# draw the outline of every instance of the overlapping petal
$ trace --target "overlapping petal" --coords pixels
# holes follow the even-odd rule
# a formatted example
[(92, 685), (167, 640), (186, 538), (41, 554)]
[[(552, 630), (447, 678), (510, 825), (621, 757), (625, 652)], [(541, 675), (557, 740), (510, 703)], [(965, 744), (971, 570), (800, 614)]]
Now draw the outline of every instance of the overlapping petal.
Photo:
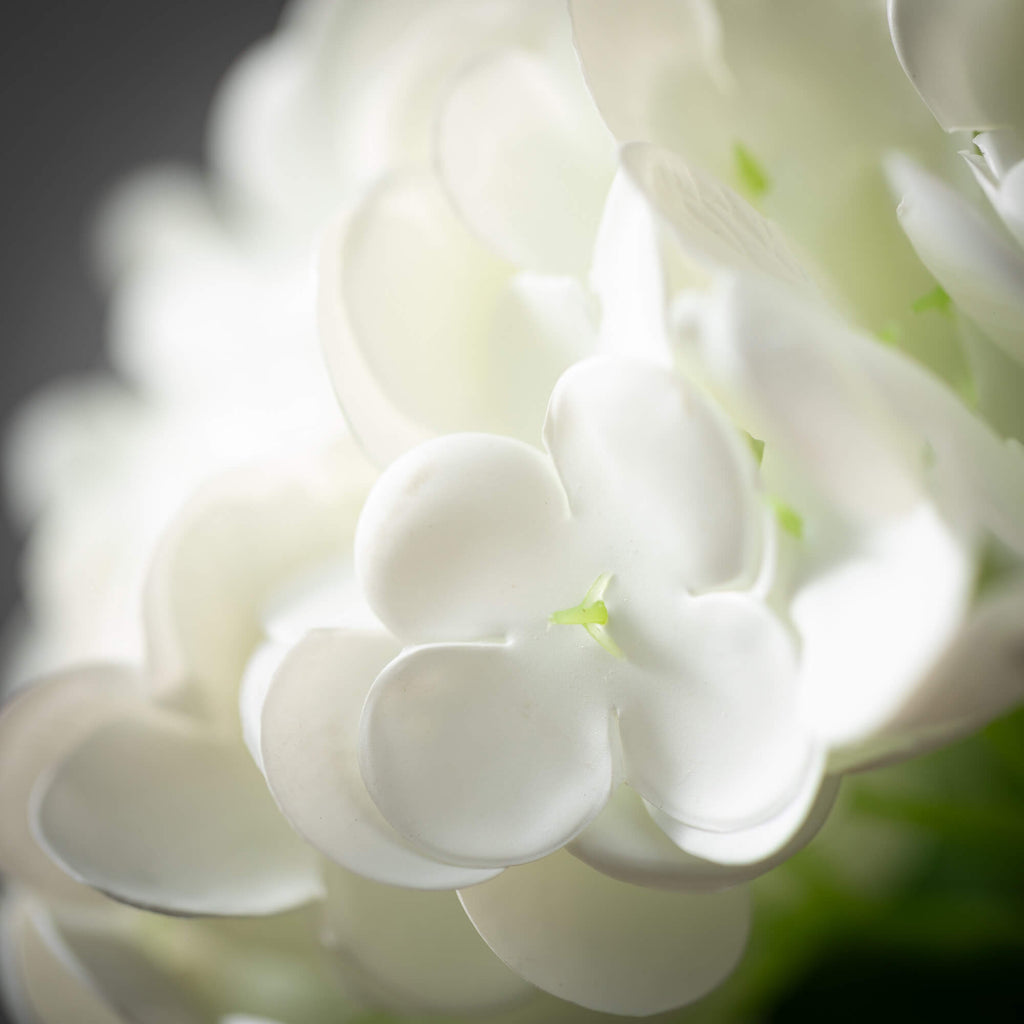
[(889, 22), (896, 51), (907, 75), (943, 128), (949, 131), (1008, 127), (1024, 128), (1024, 72), (1021, 68), (1019, 42), (1024, 34), (1024, 12), (1015, 0), (977, 0), (968, 5), (954, 0), (888, 0)]
[(312, 900), (322, 891), (314, 855), (286, 825), (244, 747), (212, 738), (184, 717), (144, 707), (125, 711), (95, 730), (58, 765), (36, 799), (35, 830), (48, 853), (76, 878), (127, 903), (182, 914), (242, 915), (274, 913)]
[(627, 1015), (647, 1015), (698, 1000), (735, 968), (745, 945), (748, 927), (748, 895), (740, 888), (714, 894), (679, 893), (628, 885), (593, 870), (563, 851), (530, 865), (509, 869), (495, 880), (459, 892), (467, 913), (485, 941), (512, 969), (545, 991), (596, 1010)]
[(696, 592), (751, 582), (758, 569), (761, 546), (761, 523), (756, 496), (755, 465), (739, 436), (707, 401), (673, 374), (636, 360), (605, 359), (586, 360), (565, 373), (552, 394), (544, 435), (575, 518), (590, 531), (599, 523), (601, 531), (613, 538), (608, 556), (622, 563), (653, 554), (681, 586)]
[(457, 868), (431, 860), (402, 840), (383, 818), (365, 790), (358, 763), (359, 716), (366, 695), (378, 673), (401, 651), (396, 641), (385, 633), (320, 630), (313, 632), (288, 652), (274, 675), (260, 710), (262, 722), (260, 745), (262, 764), (270, 789), (286, 817), (305, 838), (332, 859), (372, 881), (425, 889), (450, 889), (491, 878), (494, 872)]
[(336, 869), (327, 871), (328, 894), (324, 909), (327, 944), (344, 965), (356, 969), (376, 1000), (400, 1012), (492, 1013), (528, 998), (533, 989), (489, 951), (466, 917), (454, 892), (415, 892), (385, 885)]
[(599, 685), (610, 656), (581, 633), (581, 639), (563, 632), (544, 645), (514, 640), (505, 645), (440, 645), (418, 648), (396, 660), (377, 678), (364, 709), (360, 749), (364, 777), (370, 793), (388, 820), (403, 834), (441, 859), (473, 865), (499, 867), (538, 858), (561, 847), (599, 813), (610, 793), (613, 773), (609, 712)]

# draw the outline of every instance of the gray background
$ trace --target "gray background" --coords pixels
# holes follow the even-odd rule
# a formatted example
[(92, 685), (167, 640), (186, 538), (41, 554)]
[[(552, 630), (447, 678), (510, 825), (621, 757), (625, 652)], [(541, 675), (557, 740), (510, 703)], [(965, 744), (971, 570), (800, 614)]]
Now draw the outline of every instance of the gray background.
[[(0, 6), (0, 246), (0, 430), (5, 428), (12, 408), (47, 379), (102, 365), (104, 300), (87, 264), (87, 237), (93, 211), (113, 182), (142, 165), (165, 160), (201, 162), (206, 114), (217, 82), (231, 61), (247, 44), (273, 30), (284, 0), (8, 0)], [(0, 613), (5, 619), (17, 595), (17, 538), (5, 511), (0, 517)]]

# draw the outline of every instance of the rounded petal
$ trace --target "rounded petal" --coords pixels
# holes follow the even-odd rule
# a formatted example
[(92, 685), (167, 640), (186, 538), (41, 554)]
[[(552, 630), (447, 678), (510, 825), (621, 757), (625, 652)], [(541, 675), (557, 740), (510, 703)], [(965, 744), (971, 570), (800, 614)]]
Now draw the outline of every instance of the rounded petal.
[[(753, 879), (781, 863), (813, 838), (832, 807), (839, 780), (825, 784), (810, 810), (802, 798), (772, 821), (747, 830), (714, 833), (690, 828), (649, 806), (628, 786), (619, 787), (600, 816), (567, 847), (570, 853), (597, 870), (613, 878), (636, 885), (692, 891), (716, 891)], [(817, 780), (810, 792), (818, 795)]]
[(1024, 362), (1024, 253), (987, 221), (956, 191), (904, 158), (891, 158), (888, 164), (889, 176), (894, 189), (901, 197), (898, 210), (899, 222), (921, 260), (963, 311), (974, 320), (1017, 361)]
[(621, 883), (591, 869), (562, 851), (533, 864), (511, 869), (494, 880), (459, 893), (467, 913), (486, 943), (515, 971), (545, 991), (598, 1011), (628, 1015), (648, 1015), (696, 1001), (720, 983), (734, 969), (745, 947), (749, 924), (748, 896), (741, 888), (713, 894), (673, 893)]
[(366, 502), (358, 525), (355, 554), (357, 573), (370, 606), (388, 628), (402, 639), (413, 641), (490, 638), (504, 634), (515, 622), (566, 606), (557, 602), (566, 595), (549, 591), (559, 582), (557, 548), (566, 537), (569, 518), (563, 491), (549, 459), (538, 450), (509, 439), (480, 435), (453, 435), (424, 444), (394, 463), (381, 477)]
[(761, 875), (789, 858), (811, 841), (824, 824), (837, 796), (840, 781), (839, 776), (821, 778), (825, 760), (821, 751), (812, 759), (797, 795), (779, 814), (752, 827), (728, 832), (716, 832), (692, 828), (653, 808), (649, 808), (652, 818), (669, 838), (683, 850), (712, 864), (721, 875), (731, 876), (734, 881), (744, 881)]
[(1020, 59), (1020, 41), (1024, 36), (1024, 11), (1016, 0), (973, 0), (968, 4), (955, 0), (889, 0), (889, 19), (893, 42), (905, 72), (944, 129), (950, 131), (1008, 127), (1024, 128), (1024, 73)]
[(608, 710), (600, 692), (587, 699), (587, 684), (595, 682), (608, 654), (583, 634), (581, 641), (564, 629), (545, 644), (514, 642), (504, 645), (441, 645), (419, 648), (397, 659), (379, 676), (366, 700), (361, 727), (360, 760), (367, 788), (385, 817), (407, 839), (443, 860), (483, 867), (498, 867), (535, 859), (565, 844), (598, 814), (610, 795), (613, 769)]
[(426, 889), (452, 889), (492, 878), (495, 872), (453, 867), (430, 859), (417, 852), (389, 826), (367, 794), (358, 766), (358, 739), (360, 711), (376, 675), (401, 651), (396, 641), (387, 634), (320, 630), (311, 633), (287, 654), (276, 671), (262, 707), (261, 751), (263, 767), (270, 789), (286, 817), (301, 835), (337, 863), (376, 882)]
[(575, 519), (585, 526), (600, 524), (601, 531), (627, 552), (638, 547), (657, 551), (657, 558), (682, 586), (697, 591), (749, 582), (757, 572), (761, 550), (761, 519), (756, 494), (755, 465), (738, 434), (705, 398), (673, 372), (639, 361), (605, 357), (579, 363), (562, 376), (550, 400), (545, 436)]
[(232, 729), (237, 729), (239, 687), (248, 658), (262, 637), (265, 606), (279, 588), (316, 565), (349, 557), (357, 515), (374, 474), (350, 440), (312, 458), (233, 472), (204, 488), (185, 506), (157, 549), (147, 583), (145, 607), (149, 661), (155, 686), (162, 692), (190, 687), (203, 712)]
[(13, 698), (0, 716), (0, 828), (0, 866), (6, 874), (47, 894), (65, 899), (81, 899), (85, 891), (50, 861), (32, 833), (30, 817), (31, 798), (39, 780), (94, 730), (138, 703), (142, 691), (136, 672), (120, 666), (96, 666), (73, 671), (36, 683)]
[(573, 280), (513, 274), (513, 267), (489, 252), (459, 219), (435, 180), (408, 175), (388, 178), (372, 191), (355, 213), (327, 235), (321, 254), (320, 277), (321, 331), (331, 377), (351, 428), (373, 460), (382, 466), (432, 435), (457, 430), (483, 430), (531, 438), (535, 435), (550, 385), (593, 332), (587, 296)]
[(438, 164), (454, 203), (470, 225), (510, 262), (539, 271), (557, 273), (580, 273), (586, 266), (614, 163), (614, 144), (580, 83), (571, 80), (572, 67), (559, 77), (550, 59), (544, 61), (523, 51), (509, 50), (490, 56), (464, 74), (451, 91), (438, 119)]
[(928, 672), (899, 694), (900, 701), (876, 730), (837, 752), (834, 762), (841, 771), (859, 770), (911, 757), (970, 734), (1024, 700), (1024, 582), (1018, 580), (982, 598), (965, 623)]
[(631, 684), (627, 680), (616, 698), (626, 780), (648, 801), (674, 818), (698, 828), (724, 832), (752, 826), (780, 812), (800, 789), (814, 756), (810, 739), (799, 718), (800, 697), (795, 653), (788, 633), (760, 601), (741, 594), (725, 593), (690, 599), (677, 616), (665, 615), (675, 647), (670, 665), (680, 667)]
[(974, 584), (973, 553), (936, 513), (932, 505), (926, 503), (898, 521), (865, 533), (859, 550), (849, 552), (832, 567), (809, 579), (794, 595), (790, 611), (802, 642), (802, 673), (808, 723), (818, 736), (831, 746), (844, 745), (876, 730), (926, 677), (964, 619)]
[(320, 882), (313, 853), (290, 830), (278, 812), (260, 774), (243, 749), (215, 740), (183, 718), (143, 707), (103, 724), (73, 750), (38, 793), (34, 827), (45, 848), (72, 876), (124, 902), (176, 914), (249, 915), (272, 913), (305, 903), (320, 894)]
[(328, 895), (325, 906), (327, 944), (349, 968), (355, 968), (374, 1000), (401, 1012), (421, 1011), (466, 1015), (497, 1010), (528, 997), (532, 989), (490, 952), (467, 918), (455, 893), (416, 891), (384, 885), (337, 869), (327, 870)]

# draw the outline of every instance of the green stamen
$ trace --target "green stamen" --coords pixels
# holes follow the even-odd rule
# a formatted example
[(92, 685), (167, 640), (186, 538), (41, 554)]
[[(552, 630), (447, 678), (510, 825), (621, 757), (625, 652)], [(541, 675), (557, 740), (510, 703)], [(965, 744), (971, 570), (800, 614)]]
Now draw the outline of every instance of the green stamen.
[(756, 200), (764, 196), (769, 190), (771, 186), (771, 181), (761, 164), (747, 148), (742, 143), (736, 142), (733, 147), (733, 155), (736, 173), (741, 188), (749, 198)]
[(581, 602), (574, 607), (554, 612), (549, 618), (552, 623), (562, 625), (582, 625), (590, 636), (603, 648), (617, 658), (622, 658), (622, 651), (603, 628), (609, 621), (608, 609), (602, 598), (612, 577), (611, 573), (604, 573), (599, 576), (589, 589)]
[(950, 314), (952, 305), (952, 298), (940, 284), (913, 302), (911, 307), (913, 312), (917, 314), (932, 310), (945, 314)]
[(599, 625), (605, 625), (608, 621), (608, 614), (606, 606), (603, 601), (598, 601), (588, 607), (584, 602), (572, 608), (556, 612), (551, 615), (551, 621), (556, 624)]
[(754, 437), (748, 433), (745, 436), (759, 466), (763, 461), (763, 457), (765, 442)]

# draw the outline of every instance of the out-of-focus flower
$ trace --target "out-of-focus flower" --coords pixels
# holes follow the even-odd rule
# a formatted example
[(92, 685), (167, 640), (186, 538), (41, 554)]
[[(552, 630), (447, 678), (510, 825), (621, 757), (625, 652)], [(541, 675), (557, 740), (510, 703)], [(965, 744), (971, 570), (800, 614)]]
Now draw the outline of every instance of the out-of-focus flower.
[[(552, 1011), (532, 986), (602, 1011), (651, 1014), (701, 997), (733, 968), (747, 937), (746, 881), (811, 840), (831, 806), (840, 773), (912, 755), (971, 731), (1022, 698), (1024, 463), (1006, 401), (965, 405), (980, 357), (1019, 358), (1019, 254), (937, 178), (972, 180), (898, 68), (880, 3), (580, 0), (567, 5), (588, 94), (570, 46), (568, 14), (556, 3), (378, 0), (357, 4), (308, 3), (232, 77), (215, 124), (222, 211), (192, 186), (152, 186), (107, 222), (120, 362), (146, 397), (141, 406), (90, 398), (97, 434), (71, 444), (83, 401), (39, 418), (21, 464), (30, 508), (69, 528), (40, 533), (37, 581), (55, 633), (73, 648), (40, 661), (99, 653), (122, 661), (142, 646), (129, 618), (132, 585), (88, 609), (66, 568), (102, 550), (102, 580), (135, 579), (148, 560), (144, 669), (78, 668), (29, 691), (6, 710), (0, 858), (25, 889), (9, 913), (11, 983), (48, 1022), (61, 1020), (38, 980), (63, 961), (130, 1017), (111, 978), (143, 976), (95, 958), (105, 943), (174, 966), (132, 923), (150, 917), (102, 904), (84, 938), (66, 904), (83, 896), (54, 866), (125, 903), (176, 914), (267, 915), (266, 941), (304, 957), (311, 925), (349, 988), (373, 1006), (471, 1013), (525, 1001), (524, 1014)], [(991, 112), (970, 162), (1010, 234), (1018, 232), (1016, 116), (977, 75), (970, 54), (1017, 15), (989, 0), (953, 89), (936, 78), (935, 39), (960, 23), (956, 5), (891, 2), (890, 20), (902, 61), (933, 109)], [(314, 231), (339, 206), (320, 252), (319, 306), (330, 377), (356, 439), (385, 472), (364, 504), (374, 474), (335, 432), (290, 336), (312, 337), (303, 265)], [(266, 451), (288, 454), (286, 466), (230, 477), (184, 510), (151, 560), (154, 538), (190, 480)], [(136, 423), (108, 485), (95, 492), (89, 471), (127, 423)], [(113, 538), (109, 510), (139, 508), (137, 540)], [(273, 937), (298, 918), (308, 930), (296, 945)], [(139, 489), (135, 467), (147, 460), (160, 487)], [(906, 198), (897, 220), (884, 167)], [(534, 448), (547, 406), (546, 455)]]

